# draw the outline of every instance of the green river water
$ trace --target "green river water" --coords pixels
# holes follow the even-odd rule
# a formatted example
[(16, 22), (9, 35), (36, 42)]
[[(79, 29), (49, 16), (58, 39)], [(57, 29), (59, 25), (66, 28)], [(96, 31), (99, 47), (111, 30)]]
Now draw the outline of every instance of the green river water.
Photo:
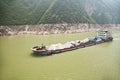
[(6, 36), (0, 37), (0, 80), (120, 80), (120, 30), (114, 30), (113, 33), (114, 40), (111, 42), (104, 43), (97, 45), (76, 50), (59, 54), (57, 54), (50, 56), (37, 56), (33, 55), (31, 49), (33, 46), (40, 45), (43, 43), (46, 45), (49, 45), (55, 43), (64, 43), (68, 41), (75, 40), (80, 40), (88, 37), (95, 36), (95, 32), (89, 32), (73, 34), (68, 34), (48, 35), (43, 36), (37, 35), (24, 35), (10, 36)]

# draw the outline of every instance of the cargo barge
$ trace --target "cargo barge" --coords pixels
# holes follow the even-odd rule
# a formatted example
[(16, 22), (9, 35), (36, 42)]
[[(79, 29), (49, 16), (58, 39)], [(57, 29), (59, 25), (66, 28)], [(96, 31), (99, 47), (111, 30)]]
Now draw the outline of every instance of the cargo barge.
[(95, 38), (87, 38), (83, 40), (80, 41), (80, 40), (73, 41), (67, 42), (63, 44), (59, 43), (57, 44), (53, 44), (49, 46), (43, 46), (45, 45), (40, 46), (36, 46), (32, 48), (33, 54), (44, 55), (49, 55), (61, 53), (74, 50), (87, 47), (92, 46), (98, 44), (105, 43), (103, 42), (108, 42), (113, 40), (113, 38), (110, 32), (108, 31), (99, 30), (98, 32), (97, 30), (97, 34)]

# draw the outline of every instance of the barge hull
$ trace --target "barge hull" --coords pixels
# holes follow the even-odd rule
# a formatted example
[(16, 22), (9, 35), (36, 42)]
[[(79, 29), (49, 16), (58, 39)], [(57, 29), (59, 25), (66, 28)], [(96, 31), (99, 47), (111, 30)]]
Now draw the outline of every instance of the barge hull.
[(69, 48), (60, 49), (56, 50), (52, 50), (38, 51), (33, 51), (34, 54), (43, 55), (41, 56), (45, 55), (49, 55), (61, 53), (69, 51), (72, 51), (78, 49), (87, 47), (99, 44), (112, 41), (114, 39), (111, 37), (105, 40), (103, 40), (99, 42), (89, 42), (76, 46)]

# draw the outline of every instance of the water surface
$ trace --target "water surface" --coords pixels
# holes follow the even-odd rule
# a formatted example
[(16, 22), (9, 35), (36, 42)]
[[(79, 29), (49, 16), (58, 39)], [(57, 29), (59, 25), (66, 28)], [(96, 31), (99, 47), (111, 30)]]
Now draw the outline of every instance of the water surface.
[(114, 30), (113, 32), (114, 40), (111, 42), (101, 44), (89, 47), (82, 49), (75, 50), (70, 52), (66, 52), (61, 54), (58, 54), (50, 56), (43, 56), (45, 57), (38, 56), (34, 56), (30, 48), (36, 45), (40, 45), (43, 43), (47, 45), (49, 45), (53, 43), (62, 43), (73, 40), (79, 40), (83, 39), (87, 37), (95, 36), (95, 32), (89, 32), (77, 34), (66, 34), (52, 35), (48, 36), (48, 35), (43, 36), (37, 35), (22, 35), (14, 36), (0, 37), (0, 67), (1, 71), (0, 76), (1, 79), (0, 80), (120, 80), (120, 32), (119, 30)]

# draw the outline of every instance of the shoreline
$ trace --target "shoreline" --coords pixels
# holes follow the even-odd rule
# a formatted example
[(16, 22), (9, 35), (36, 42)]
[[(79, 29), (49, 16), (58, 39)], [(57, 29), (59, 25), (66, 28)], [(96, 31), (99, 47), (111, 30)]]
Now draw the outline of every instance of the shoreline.
[(97, 30), (102, 28), (103, 29), (109, 30), (114, 29), (120, 29), (120, 24), (105, 24), (101, 26), (98, 24), (42, 24), (38, 25), (27, 25), (11, 26), (0, 26), (0, 36), (6, 36), (19, 35), (23, 35), (27, 34), (34, 35), (43, 35), (58, 34), (67, 34), (80, 33), (93, 31), (97, 31)]

